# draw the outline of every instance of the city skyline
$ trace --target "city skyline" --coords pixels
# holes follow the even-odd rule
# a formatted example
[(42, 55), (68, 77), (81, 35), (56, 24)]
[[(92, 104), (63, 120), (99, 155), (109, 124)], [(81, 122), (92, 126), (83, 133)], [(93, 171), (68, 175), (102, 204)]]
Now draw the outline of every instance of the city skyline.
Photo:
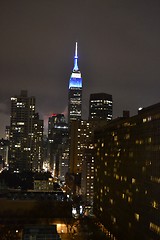
[(23, 2), (17, 1), (1, 1), (0, 6), (0, 29), (1, 33), (0, 46), (0, 77), (1, 81), (0, 94), (0, 137), (4, 136), (5, 126), (9, 124), (10, 118), (10, 98), (20, 92), (20, 90), (27, 90), (30, 96), (35, 96), (37, 101), (38, 109), (36, 109), (44, 120), (47, 120), (51, 113), (66, 113), (68, 92), (68, 83), (73, 67), (73, 62), (75, 42), (78, 41), (79, 64), (83, 77), (82, 117), (87, 120), (88, 116), (89, 95), (93, 93), (104, 92), (113, 95), (113, 118), (122, 115), (122, 110), (131, 110), (131, 115), (136, 115), (138, 107), (145, 107), (153, 104), (159, 102), (160, 71), (159, 67), (160, 45), (159, 47), (160, 35), (159, 26), (160, 18), (159, 14), (160, 4), (158, 0), (152, 1), (149, 0), (131, 1), (122, 0), (120, 3), (118, 0), (113, 1), (97, 0), (75, 1), (71, 0), (67, 1), (45, 1)]

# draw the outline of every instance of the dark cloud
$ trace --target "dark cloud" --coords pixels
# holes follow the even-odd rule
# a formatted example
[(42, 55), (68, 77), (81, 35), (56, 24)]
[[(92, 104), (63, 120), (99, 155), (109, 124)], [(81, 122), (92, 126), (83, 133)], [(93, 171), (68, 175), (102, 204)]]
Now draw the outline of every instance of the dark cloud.
[(22, 89), (27, 89), (30, 96), (35, 95), (37, 102), (37, 111), (39, 111), (42, 118), (46, 119), (49, 114), (53, 112), (66, 112), (67, 102), (68, 83), (73, 65), (73, 60), (75, 41), (78, 41), (79, 64), (83, 79), (83, 114), (84, 118), (88, 118), (88, 103), (90, 93), (99, 92), (105, 92), (113, 95), (114, 105), (114, 117), (121, 115), (123, 109), (130, 109), (132, 114), (137, 113), (138, 106), (146, 106), (159, 102), (160, 74), (159, 61), (160, 63), (160, 32), (159, 28), (160, 18), (160, 0), (120, 0), (112, 0), (108, 1), (104, 0), (54, 0), (36, 0), (32, 1), (8, 0), (1, 0), (0, 5), (0, 80), (1, 84), (0, 89), (1, 106), (0, 117), (0, 138), (3, 133), (6, 123), (9, 122), (10, 101), (10, 97), (14, 95), (19, 94)]

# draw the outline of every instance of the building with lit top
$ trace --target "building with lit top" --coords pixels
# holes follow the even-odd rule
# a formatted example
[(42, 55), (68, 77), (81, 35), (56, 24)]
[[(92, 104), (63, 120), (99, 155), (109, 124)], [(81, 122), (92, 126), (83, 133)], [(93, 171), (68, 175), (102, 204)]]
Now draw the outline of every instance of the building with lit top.
[(104, 93), (93, 93), (95, 94), (90, 94), (89, 109), (89, 119), (92, 120), (96, 120), (105, 119), (109, 121), (112, 120), (112, 107), (113, 103), (112, 99), (112, 95)]
[(68, 102), (68, 123), (69, 123), (73, 120), (81, 120), (82, 110), (82, 80), (81, 73), (78, 66), (78, 62), (77, 45), (77, 41), (76, 43), (75, 53), (74, 60), (74, 65), (73, 69), (69, 82)]
[(40, 120), (38, 114), (35, 110), (35, 106), (36, 102), (35, 97), (28, 97), (27, 91), (21, 91), (20, 95), (11, 97), (11, 107), (10, 128), (10, 132), (9, 139), (10, 143), (9, 156), (9, 166), (11, 170), (19, 172), (20, 171), (24, 171), (28, 170), (35, 171), (41, 171), (42, 169), (43, 154), (42, 150), (43, 136), (43, 120)]
[(106, 233), (114, 240), (118, 239), (133, 240), (137, 239), (154, 240), (160, 239), (160, 153), (160, 103), (151, 106), (138, 111), (138, 115), (131, 117), (127, 114), (122, 118), (116, 119), (107, 123), (106, 127), (95, 132), (95, 149), (96, 153), (95, 158), (94, 209), (94, 212), (98, 218), (106, 228)]

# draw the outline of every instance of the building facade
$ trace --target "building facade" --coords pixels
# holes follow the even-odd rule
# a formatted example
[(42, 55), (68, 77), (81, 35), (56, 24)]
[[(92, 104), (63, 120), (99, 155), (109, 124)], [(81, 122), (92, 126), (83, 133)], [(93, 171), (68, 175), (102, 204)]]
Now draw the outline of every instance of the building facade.
[(70, 132), (71, 141), (70, 146), (70, 172), (76, 174), (81, 173), (82, 171), (82, 164), (84, 160), (84, 153), (88, 146), (91, 135), (93, 135), (93, 131), (91, 130), (91, 126), (89, 122), (90, 121), (84, 120), (78, 121), (78, 120), (72, 122)]
[(9, 168), (8, 159), (9, 143), (9, 141), (5, 139), (0, 139), (0, 171), (5, 170), (3, 169), (7, 169)]
[(136, 240), (134, 239), (156, 240), (160, 239), (160, 162), (160, 104), (156, 104), (150, 107), (145, 108), (138, 112), (138, 115), (114, 120), (108, 123), (105, 129), (100, 130), (95, 133), (95, 147), (96, 155), (95, 159), (94, 208), (94, 212), (100, 220), (107, 230), (105, 231), (110, 237), (112, 239), (121, 239)]
[(89, 121), (85, 120), (78, 121), (72, 121), (70, 132), (71, 133), (70, 150), (70, 154), (69, 169), (71, 174), (77, 175), (79, 174), (81, 180), (80, 185), (81, 193), (83, 197), (84, 201), (85, 201), (92, 204), (93, 202), (94, 188), (94, 154), (95, 156), (94, 147), (94, 130), (99, 127), (105, 125), (106, 125), (107, 120), (92, 121), (94, 120)]
[(12, 97), (11, 100), (11, 107), (10, 128), (10, 132), (9, 139), (10, 143), (9, 156), (9, 166), (11, 170), (16, 171), (24, 171), (28, 170), (35, 171), (42, 171), (43, 152), (42, 154), (43, 132), (43, 120), (40, 120), (38, 113), (35, 112), (35, 97), (28, 97), (27, 91), (21, 91), (20, 95)]
[[(54, 177), (59, 177), (61, 178), (63, 174), (63, 179), (64, 177), (64, 169), (65, 168), (67, 164), (68, 167), (68, 162), (66, 158), (67, 158), (66, 149), (68, 149), (68, 125), (66, 122), (64, 114), (51, 114), (53, 115), (49, 117), (48, 124), (48, 155), (49, 169), (53, 174)], [(64, 167), (64, 168), (62, 167), (62, 163)], [(62, 160), (63, 157), (63, 162)]]
[(68, 123), (69, 123), (73, 120), (81, 120), (82, 110), (82, 80), (81, 73), (78, 66), (78, 62), (77, 45), (77, 41), (76, 44), (74, 60), (74, 66), (69, 82), (68, 102)]
[(89, 119), (91, 120), (106, 119), (108, 121), (112, 120), (112, 107), (113, 103), (112, 99), (112, 95), (104, 93), (94, 93), (90, 95), (89, 108)]

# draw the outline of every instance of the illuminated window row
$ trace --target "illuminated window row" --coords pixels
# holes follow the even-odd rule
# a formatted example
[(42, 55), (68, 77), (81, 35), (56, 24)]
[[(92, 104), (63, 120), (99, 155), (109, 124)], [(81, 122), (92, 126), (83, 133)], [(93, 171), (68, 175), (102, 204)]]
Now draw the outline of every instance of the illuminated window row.
[(150, 229), (155, 232), (159, 235), (160, 235), (160, 226), (157, 225), (151, 222), (150, 223)]

